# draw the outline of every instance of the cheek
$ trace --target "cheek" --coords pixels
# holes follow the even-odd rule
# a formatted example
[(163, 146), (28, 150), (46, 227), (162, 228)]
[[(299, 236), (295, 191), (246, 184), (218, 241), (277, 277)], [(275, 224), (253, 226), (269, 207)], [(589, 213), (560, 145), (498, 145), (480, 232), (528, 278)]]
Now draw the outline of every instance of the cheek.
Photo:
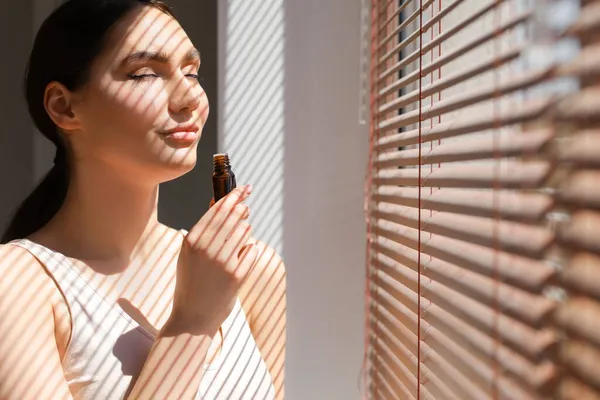
[(145, 84), (143, 83), (135, 84), (126, 83), (124, 84), (113, 85), (107, 89), (104, 97), (104, 102), (108, 104), (107, 110), (110, 110), (113, 116), (120, 116), (135, 123), (146, 127), (156, 125), (159, 121), (160, 116), (162, 115), (167, 104), (167, 95), (160, 84)]
[(90, 152), (96, 153), (105, 151), (102, 149), (118, 147), (124, 150), (133, 151), (132, 147), (138, 150), (154, 146), (156, 139), (153, 135), (156, 127), (160, 125), (162, 115), (167, 104), (164, 91), (154, 85), (132, 85), (128, 83), (114, 82), (89, 92), (89, 96), (82, 109), (82, 118), (87, 134), (81, 144)]

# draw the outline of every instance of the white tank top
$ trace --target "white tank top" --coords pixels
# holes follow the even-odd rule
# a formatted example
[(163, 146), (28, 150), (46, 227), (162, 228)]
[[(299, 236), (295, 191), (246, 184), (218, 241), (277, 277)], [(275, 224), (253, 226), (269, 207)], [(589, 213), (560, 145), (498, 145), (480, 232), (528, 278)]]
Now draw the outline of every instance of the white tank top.
[[(65, 256), (26, 239), (10, 242), (27, 250), (43, 264), (57, 283), (66, 300), (72, 319), (72, 334), (63, 363), (64, 372), (71, 392), (75, 400), (119, 400), (125, 397), (133, 375), (140, 371), (153, 343), (154, 337), (121, 309), (111, 305), (80, 276), (70, 260)], [(221, 350), (211, 364), (204, 366), (204, 372), (196, 399), (209, 400), (239, 400), (254, 399), (275, 400), (275, 394), (272, 379), (256, 345), (239, 299), (222, 326), (224, 336)]]

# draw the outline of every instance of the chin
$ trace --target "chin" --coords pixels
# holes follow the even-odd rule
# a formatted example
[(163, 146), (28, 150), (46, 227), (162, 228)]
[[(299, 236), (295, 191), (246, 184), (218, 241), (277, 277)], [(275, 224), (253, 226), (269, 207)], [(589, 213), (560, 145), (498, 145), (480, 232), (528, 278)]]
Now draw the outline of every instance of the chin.
[(168, 181), (173, 180), (182, 176), (191, 171), (195, 167), (197, 160), (196, 147), (185, 149), (179, 149), (173, 152), (167, 157), (161, 157), (161, 169), (164, 174), (162, 181)]

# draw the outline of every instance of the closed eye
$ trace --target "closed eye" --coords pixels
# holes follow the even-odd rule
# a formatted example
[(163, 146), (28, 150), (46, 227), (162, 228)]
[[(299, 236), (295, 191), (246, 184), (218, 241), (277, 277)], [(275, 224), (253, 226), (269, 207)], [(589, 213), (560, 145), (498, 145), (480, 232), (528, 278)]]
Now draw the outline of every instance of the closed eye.
[(151, 78), (156, 78), (159, 76), (156, 74), (128, 74), (128, 77), (133, 80), (136, 81), (138, 81)]
[[(129, 79), (136, 81), (140, 81), (159, 77), (159, 75), (153, 73), (151, 74), (129, 74), (127, 75)], [(197, 74), (186, 74), (185, 76), (191, 79), (198, 81), (199, 79), (199, 75)]]

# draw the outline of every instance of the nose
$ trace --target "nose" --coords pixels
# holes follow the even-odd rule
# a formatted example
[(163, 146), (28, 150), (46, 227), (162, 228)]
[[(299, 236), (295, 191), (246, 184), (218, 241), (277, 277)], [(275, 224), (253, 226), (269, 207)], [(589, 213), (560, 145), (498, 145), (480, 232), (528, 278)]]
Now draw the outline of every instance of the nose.
[(191, 80), (190, 78), (184, 76), (173, 84), (169, 104), (169, 108), (171, 112), (176, 113), (192, 112), (197, 110), (200, 106), (202, 97), (205, 96), (204, 90), (202, 88), (198, 83)]

